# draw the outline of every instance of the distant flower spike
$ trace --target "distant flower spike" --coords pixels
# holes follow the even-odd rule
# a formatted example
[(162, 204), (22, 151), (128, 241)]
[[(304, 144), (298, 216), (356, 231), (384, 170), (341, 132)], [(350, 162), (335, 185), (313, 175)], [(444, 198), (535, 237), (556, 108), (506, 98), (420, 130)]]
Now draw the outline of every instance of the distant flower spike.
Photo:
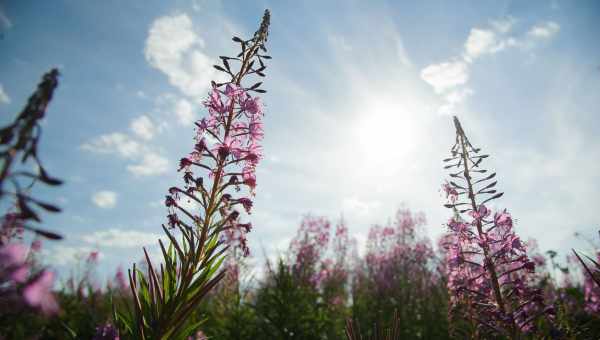
[(495, 173), (487, 175), (488, 171), (482, 167), (482, 161), (489, 156), (480, 153), (480, 149), (473, 147), (466, 135), (458, 119), (454, 117), (456, 132), (456, 141), (451, 150), (452, 157), (444, 160), (446, 169), (451, 169), (450, 178), (443, 187), (448, 199), (447, 207), (453, 209), (455, 213), (448, 223), (450, 235), (444, 240), (447, 253), (448, 286), (452, 295), (451, 302), (453, 310), (460, 310), (466, 313), (465, 318), (474, 322), (477, 326), (476, 332), (518, 338), (521, 334), (530, 332), (540, 317), (552, 314), (552, 309), (545, 307), (540, 291), (531, 287), (532, 274), (536, 265), (527, 256), (526, 247), (514, 231), (512, 217), (505, 209), (492, 214), (485, 204), (502, 196), (496, 189)]

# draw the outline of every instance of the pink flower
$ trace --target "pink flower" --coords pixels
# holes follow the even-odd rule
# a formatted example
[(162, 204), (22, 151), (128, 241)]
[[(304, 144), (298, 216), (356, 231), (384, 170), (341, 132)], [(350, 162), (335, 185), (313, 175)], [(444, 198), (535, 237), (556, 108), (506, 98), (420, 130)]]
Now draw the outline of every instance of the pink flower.
[(226, 85), (225, 94), (225, 95), (231, 99), (237, 99), (237, 98), (245, 93), (243, 89), (235, 84), (230, 83)]
[(481, 220), (486, 217), (490, 215), (490, 212), (485, 205), (480, 205), (477, 210), (478, 211), (472, 211), (468, 213), (476, 220), (476, 221)]
[(243, 169), (242, 173), (242, 177), (244, 184), (248, 185), (251, 189), (255, 188), (256, 184), (256, 180), (255, 171), (254, 167), (250, 166), (245, 166)]
[(22, 264), (26, 259), (28, 250), (25, 246), (19, 243), (12, 243), (4, 246), (0, 248), (0, 265), (7, 267), (18, 265)]
[(449, 228), (453, 231), (457, 232), (458, 233), (463, 233), (468, 231), (468, 225), (465, 223), (458, 221), (453, 218), (448, 222), (448, 224)]
[(253, 119), (250, 123), (249, 126), (249, 130), (250, 136), (252, 140), (262, 140), (264, 135), (263, 128), (263, 123), (257, 119)]
[(87, 262), (94, 263), (98, 261), (99, 253), (98, 251), (91, 251), (88, 256), (87, 261)]
[(123, 271), (122, 267), (119, 266), (115, 275), (115, 279), (117, 283), (119, 289), (123, 291), (129, 291), (129, 284), (127, 280), (125, 279), (125, 275)]
[(240, 148), (241, 144), (239, 139), (235, 138), (227, 137), (224, 142), (216, 146), (216, 150), (219, 156), (224, 159), (231, 153), (237, 160), (240, 156), (240, 152), (241, 152)]
[(247, 213), (250, 213), (251, 207), (252, 209), (253, 204), (252, 200), (251, 200), (248, 198), (241, 198), (237, 201), (242, 204)]
[(196, 333), (193, 337), (191, 336), (188, 337), (188, 340), (208, 340), (208, 337), (200, 330), (196, 332)]
[(59, 308), (57, 301), (51, 291), (54, 280), (54, 275), (51, 271), (44, 270), (30, 283), (23, 289), (23, 296), (26, 302), (31, 306), (40, 309), (44, 314), (49, 315), (55, 314), (58, 312)]
[(222, 114), (226, 112), (227, 111), (227, 107), (225, 106), (221, 100), (220, 94), (218, 90), (216, 89), (212, 89), (212, 90), (209, 94), (209, 99), (203, 103), (209, 109), (209, 113), (217, 113)]
[(242, 106), (243, 110), (253, 115), (257, 115), (262, 114), (262, 110), (263, 108), (259, 98), (258, 97), (254, 98), (249, 97), (243, 102)]
[(39, 240), (34, 240), (31, 244), (31, 251), (35, 252), (39, 252), (40, 251), (42, 246), (42, 242)]
[(30, 272), (30, 268), (29, 266), (24, 264), (25, 265), (21, 265), (11, 272), (11, 279), (16, 282), (18, 283), (22, 283), (26, 282)]
[(495, 213), (494, 218), (494, 222), (497, 226), (509, 229), (512, 228), (513, 224), (511, 216), (505, 209), (505, 210)]
[(180, 171), (183, 169), (187, 169), (193, 164), (191, 160), (187, 158), (182, 158), (179, 163), (180, 167), (179, 167), (178, 171)]
[(251, 165), (256, 165), (261, 158), (262, 157), (262, 153), (261, 148), (258, 144), (254, 143), (251, 143), (247, 150), (246, 159)]
[(108, 323), (107, 324), (100, 326), (99, 325), (96, 329), (96, 333), (92, 339), (93, 340), (118, 340), (120, 339), (118, 329), (115, 328), (112, 324)]
[(456, 189), (453, 187), (447, 182), (441, 186), (446, 194), (446, 197), (452, 202), (450, 203), (455, 203), (458, 197), (458, 193)]

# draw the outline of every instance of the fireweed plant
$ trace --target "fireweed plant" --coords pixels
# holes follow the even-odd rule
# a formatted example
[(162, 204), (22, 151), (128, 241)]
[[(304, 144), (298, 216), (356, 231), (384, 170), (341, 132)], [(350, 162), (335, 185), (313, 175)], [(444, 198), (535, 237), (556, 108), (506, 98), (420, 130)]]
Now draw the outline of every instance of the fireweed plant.
[[(234, 36), (233, 41), (240, 45), (242, 51), (235, 57), (220, 56), (222, 64), (213, 66), (228, 76), (230, 81), (219, 83), (213, 81), (208, 97), (204, 103), (208, 110), (208, 116), (197, 122), (194, 150), (186, 157), (181, 159), (179, 171), (183, 172), (184, 187), (171, 187), (164, 203), (168, 210), (168, 223), (162, 227), (169, 240), (168, 246), (159, 240), (163, 263), (155, 268), (145, 248), (145, 272), (134, 265), (128, 273), (133, 300), (127, 311), (114, 314), (124, 333), (138, 339), (183, 339), (196, 331), (203, 320), (196, 321), (191, 318), (204, 297), (227, 273), (221, 266), (229, 251), (239, 251), (245, 256), (250, 254), (245, 235), (251, 230), (251, 224), (240, 222), (240, 208), (250, 213), (253, 203), (251, 198), (255, 193), (256, 182), (255, 169), (262, 157), (260, 143), (263, 136), (263, 109), (259, 98), (252, 96), (251, 92), (264, 93), (259, 82), (246, 86), (246, 79), (253, 75), (264, 77), (265, 66), (264, 59), (270, 59), (265, 49), (270, 21), (270, 13), (266, 9), (259, 28), (251, 39), (244, 40)], [(180, 204), (182, 199), (191, 201), (199, 206), (199, 211), (190, 211)], [(244, 186), (250, 197), (239, 196)]]
[[(585, 309), (591, 314), (600, 314), (600, 250), (596, 250), (596, 259), (586, 255), (581, 255), (573, 249), (573, 253), (583, 268), (584, 274), (584, 287)], [(591, 263), (586, 263), (585, 259)]]
[[(29, 224), (31, 222), (41, 222), (39, 214), (32, 208), (32, 204), (46, 211), (53, 212), (60, 212), (59, 208), (51, 204), (40, 201), (32, 197), (29, 192), (36, 182), (41, 182), (50, 186), (62, 185), (62, 181), (51, 177), (44, 168), (38, 156), (38, 144), (40, 140), (42, 131), (40, 121), (44, 118), (46, 109), (58, 84), (59, 73), (57, 69), (53, 69), (45, 74), (37, 89), (30, 97), (26, 106), (17, 116), (14, 122), (0, 129), (0, 158), (2, 162), (0, 169), (0, 201), (5, 202), (7, 198), (13, 203), (10, 209), (2, 218), (2, 229), (0, 233), (0, 245), (6, 244), (23, 229), (31, 231), (44, 238), (56, 240), (63, 237), (52, 232), (40, 229)], [(37, 173), (31, 172), (24, 164), (32, 159)], [(14, 167), (21, 164), (23, 168), (16, 170)]]
[(295, 236), (290, 242), (287, 254), (273, 263), (267, 260), (265, 276), (257, 290), (252, 306), (256, 314), (258, 332), (255, 339), (343, 339), (344, 321), (348, 313), (346, 306), (348, 301), (347, 280), (350, 270), (347, 256), (353, 247), (348, 236), (348, 231), (344, 221), (340, 220), (334, 227), (327, 218), (309, 215), (305, 215), (302, 220)]
[(490, 155), (480, 153), (481, 149), (473, 147), (466, 135), (458, 119), (454, 117), (456, 132), (456, 141), (451, 150), (451, 157), (444, 160), (446, 169), (450, 169), (450, 180), (443, 186), (448, 202), (445, 206), (454, 210), (454, 215), (448, 222), (450, 236), (447, 243), (448, 251), (448, 286), (451, 293), (451, 305), (452, 313), (461, 315), (475, 326), (470, 335), (475, 338), (494, 336), (502, 336), (517, 339), (534, 330), (540, 318), (551, 320), (554, 313), (553, 308), (545, 306), (541, 290), (531, 284), (530, 279), (535, 270), (535, 263), (528, 257), (525, 244), (514, 232), (512, 216), (505, 210), (492, 213), (486, 204), (504, 195), (496, 190), (496, 173), (488, 174), (488, 170), (482, 167), (482, 161)]
[[(58, 84), (58, 71), (53, 69), (44, 75), (35, 92), (30, 96), (26, 105), (13, 122), (0, 129), (0, 158), (2, 162), (0, 169), (0, 199), (8, 210), (1, 218), (0, 241), (0, 333), (18, 337), (17, 328), (12, 328), (14, 319), (27, 312), (40, 313), (46, 317), (58, 313), (59, 306), (55, 297), (51, 291), (54, 281), (54, 274), (50, 271), (35, 265), (34, 257), (41, 250), (41, 237), (53, 240), (62, 239), (60, 235), (39, 228), (31, 223), (41, 222), (39, 213), (34, 210), (33, 205), (50, 212), (60, 212), (59, 208), (51, 204), (43, 202), (31, 196), (30, 192), (35, 183), (40, 182), (50, 186), (61, 185), (61, 181), (48, 175), (38, 156), (38, 146), (42, 131), (40, 120), (44, 118), (46, 109)], [(24, 229), (34, 233), (35, 238), (29, 247), (22, 242)], [(30, 160), (33, 160), (35, 170), (31, 170)]]
[[(369, 230), (364, 258), (355, 269), (352, 288), (352, 307), (355, 329), (367, 338), (379, 338), (382, 329), (396, 329), (394, 324), (398, 324), (399, 328), (396, 332), (404, 339), (415, 338), (415, 334), (419, 334), (422, 338), (439, 338), (444, 336), (447, 332), (445, 305), (447, 298), (447, 290), (437, 272), (433, 270), (437, 261), (435, 254), (428, 238), (421, 235), (421, 228), (427, 223), (423, 213), (414, 213), (405, 208), (397, 211), (394, 219), (385, 225), (374, 225)], [(395, 314), (399, 320), (392, 319)]]

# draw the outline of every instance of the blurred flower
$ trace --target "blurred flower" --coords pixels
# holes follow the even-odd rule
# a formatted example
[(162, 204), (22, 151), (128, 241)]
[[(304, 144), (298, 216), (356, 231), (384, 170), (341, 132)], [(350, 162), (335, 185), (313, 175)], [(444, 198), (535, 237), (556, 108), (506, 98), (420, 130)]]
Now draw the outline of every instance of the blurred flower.
[(92, 340), (118, 340), (120, 339), (118, 329), (114, 327), (111, 323), (106, 323), (106, 324), (96, 327), (96, 332)]
[(25, 300), (30, 306), (38, 308), (46, 315), (50, 315), (55, 314), (59, 311), (59, 307), (55, 297), (51, 291), (54, 281), (54, 275), (51, 271), (44, 270), (33, 279), (33, 281), (27, 284), (23, 291), (23, 296)]

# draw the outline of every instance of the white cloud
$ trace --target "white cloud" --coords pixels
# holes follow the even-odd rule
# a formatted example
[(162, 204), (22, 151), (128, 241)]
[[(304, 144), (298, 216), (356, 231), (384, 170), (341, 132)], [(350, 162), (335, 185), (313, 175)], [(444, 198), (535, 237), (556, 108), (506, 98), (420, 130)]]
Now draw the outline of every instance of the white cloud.
[(192, 124), (196, 119), (191, 103), (185, 99), (179, 99), (175, 105), (174, 111), (179, 123), (184, 126), (188, 126)]
[(335, 34), (329, 34), (327, 38), (330, 44), (341, 50), (348, 52), (352, 51), (352, 47), (343, 36)]
[(161, 236), (162, 235), (134, 230), (125, 230), (113, 228), (105, 230), (97, 231), (88, 235), (85, 235), (80, 238), (87, 243), (102, 247), (121, 248), (132, 248), (156, 244)]
[[(44, 263), (55, 265), (70, 265), (86, 260), (92, 251), (97, 251), (97, 250), (90, 247), (83, 246), (81, 247), (76, 247), (61, 245), (56, 245), (49, 249), (43, 249), (42, 252)], [(98, 260), (100, 260), (104, 257), (104, 253), (98, 252)]]
[(456, 104), (463, 102), (466, 98), (474, 93), (472, 89), (468, 88), (463, 88), (465, 89), (455, 90), (451, 92), (446, 95), (446, 99), (449, 103)]
[(356, 249), (359, 256), (363, 256), (366, 254), (367, 246), (366, 248), (368, 238), (367, 237), (364, 233), (360, 232), (352, 234), (352, 236), (356, 241)]
[(465, 44), (466, 60), (470, 61), (473, 59), (485, 54), (492, 54), (502, 50), (505, 46), (504, 42), (498, 40), (495, 32), (488, 30), (476, 28), (472, 28), (470, 32), (469, 36)]
[(0, 28), (4, 29), (8, 29), (12, 27), (12, 23), (5, 13), (3, 9), (1, 7), (0, 10)]
[(106, 191), (100, 191), (96, 193), (92, 196), (92, 202), (97, 206), (104, 209), (108, 209), (113, 208), (116, 206), (117, 200), (117, 194), (114, 192), (104, 190)]
[(107, 134), (94, 138), (90, 143), (84, 143), (81, 147), (82, 149), (99, 153), (116, 153), (122, 157), (130, 159), (135, 158), (141, 151), (142, 147), (138, 142), (132, 139), (126, 134), (115, 132), (116, 133)]
[(438, 113), (445, 115), (457, 114), (456, 110), (457, 106), (461, 104), (470, 96), (475, 92), (469, 88), (464, 88), (458, 89), (453, 90), (447, 94), (444, 98), (446, 102), (438, 109)]
[(381, 206), (381, 203), (376, 201), (370, 202), (363, 201), (356, 197), (348, 197), (343, 199), (342, 204), (342, 212), (350, 214), (356, 216), (368, 216)]
[(192, 5), (192, 9), (195, 11), (200, 11), (204, 8), (206, 8), (206, 1), (202, 0), (193, 0), (191, 1)]
[(147, 115), (142, 115), (132, 120), (130, 124), (130, 128), (136, 135), (145, 140), (151, 140), (156, 133), (156, 129), (151, 119)]
[(133, 174), (137, 176), (150, 176), (163, 174), (167, 172), (169, 168), (168, 166), (169, 164), (168, 159), (156, 153), (152, 152), (144, 153), (143, 157), (139, 163), (137, 164), (127, 166), (127, 170)]
[[(126, 134), (116, 132), (110, 134), (102, 135), (94, 139), (90, 142), (82, 145), (81, 148), (89, 151), (108, 154), (116, 154), (135, 163), (127, 166), (127, 170), (136, 176), (151, 176), (163, 174), (168, 171), (168, 159), (162, 156), (148, 147), (143, 145)], [(140, 133), (142, 129), (137, 132)]]
[(509, 16), (505, 18), (496, 20), (492, 20), (491, 19), (490, 24), (494, 29), (496, 31), (503, 34), (508, 33), (512, 28), (516, 22), (517, 20), (514, 18)]
[[(193, 214), (197, 214), (201, 207), (199, 203), (184, 195), (181, 195), (181, 197), (177, 202), (180, 207)], [(162, 201), (160, 205), (163, 205)]]
[(166, 74), (170, 83), (179, 89), (188, 96), (197, 98), (203, 95), (216, 72), (212, 66), (214, 61), (196, 47), (204, 48), (204, 42), (193, 30), (191, 19), (185, 14), (170, 16), (164, 16), (154, 21), (150, 29), (145, 48), (145, 56), (150, 65)]
[(464, 44), (463, 61), (458, 61), (455, 56), (452, 60), (426, 66), (421, 72), (421, 78), (433, 87), (436, 93), (444, 95), (442, 104), (438, 109), (439, 114), (453, 114), (458, 105), (465, 101), (467, 97), (473, 94), (472, 89), (462, 86), (467, 84), (469, 79), (469, 68), (471, 63), (484, 55), (494, 54), (506, 49), (515, 47), (526, 50), (535, 46), (535, 39), (549, 39), (559, 31), (560, 27), (557, 23), (550, 21), (533, 26), (526, 34), (518, 38), (507, 35), (512, 29), (517, 20), (511, 16), (496, 20), (490, 20), (488, 28), (472, 28)]
[(528, 31), (527, 35), (534, 38), (543, 39), (549, 39), (559, 32), (560, 28), (559, 24), (552, 21), (548, 21), (534, 26)]
[(451, 61), (447, 62), (443, 62), (438, 64), (433, 64), (428, 66), (421, 71), (421, 78), (432, 86), (437, 93), (442, 93), (447, 90), (466, 83), (469, 78), (468, 68), (466, 63), (461, 61)]
[(0, 86), (0, 104), (6, 104), (10, 103), (11, 99), (10, 98), (4, 90), (4, 89), (1, 83)]
[(396, 48), (396, 53), (400, 62), (405, 66), (412, 66), (412, 62), (409, 57), (408, 53), (405, 47), (401, 38), (397, 37), (393, 40), (395, 40)]

